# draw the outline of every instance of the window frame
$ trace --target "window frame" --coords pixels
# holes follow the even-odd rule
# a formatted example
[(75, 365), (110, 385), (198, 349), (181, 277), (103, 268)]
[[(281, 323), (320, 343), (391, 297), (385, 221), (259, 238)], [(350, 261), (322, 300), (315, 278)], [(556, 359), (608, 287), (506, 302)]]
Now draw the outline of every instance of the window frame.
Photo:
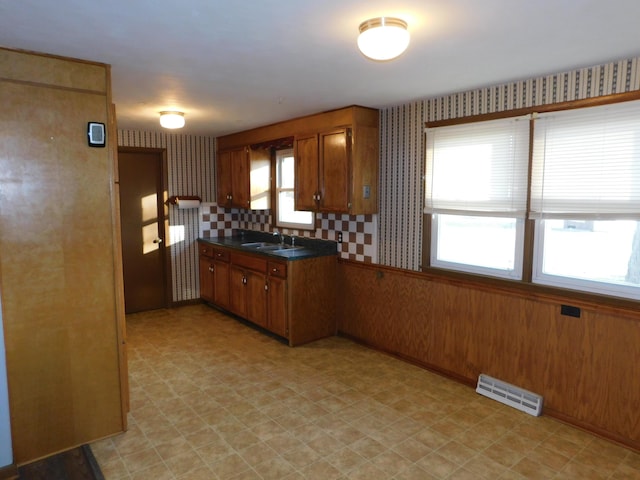
[[(478, 288), (490, 288), (528, 296), (569, 298), (596, 305), (606, 304), (618, 308), (638, 308), (638, 300), (628, 297), (624, 297), (585, 290), (576, 290), (565, 286), (551, 285), (532, 282), (533, 272), (536, 226), (535, 219), (525, 218), (522, 260), (522, 280), (508, 279), (480, 274), (445, 269), (432, 265), (431, 258), (432, 227), (429, 213), (422, 213), (422, 249), (420, 269), (424, 274), (468, 285), (474, 285)], [(640, 100), (640, 91), (632, 91), (601, 96), (588, 99), (568, 101), (464, 117), (426, 122), (424, 126), (428, 128), (476, 122), (495, 119), (574, 109)], [(531, 174), (531, 162), (534, 122), (530, 124), (530, 145), (529, 178)], [(424, 150), (422, 158), (427, 158)], [(529, 212), (529, 202), (526, 210)]]
[[(429, 264), (433, 267), (495, 277), (517, 280), (522, 279), (525, 219), (528, 206), (531, 137), (530, 116), (508, 116), (479, 121), (427, 127), (425, 131), (425, 213), (430, 224), (430, 252)], [(514, 221), (515, 227), (513, 242), (513, 268), (506, 268), (440, 259), (438, 231), (441, 226), (441, 215), (466, 217), (475, 219), (486, 218), (504, 218)], [(458, 173), (471, 158), (473, 163), (481, 162), (477, 175), (486, 175), (491, 186), (490, 191), (474, 191), (470, 184), (476, 182), (476, 177), (466, 176), (460, 187)], [(454, 171), (446, 167), (449, 158), (456, 162)], [(491, 145), (490, 153), (482, 153), (485, 145)], [(482, 198), (482, 203), (474, 203), (473, 197)], [(471, 147), (471, 156), (467, 152)]]
[(294, 158), (294, 148), (288, 148), (276, 149), (274, 153), (275, 174), (274, 177), (274, 204), (275, 206), (273, 220), (275, 226), (281, 228), (300, 230), (306, 230), (311, 231), (315, 230), (315, 212), (304, 212), (311, 214), (311, 223), (303, 223), (280, 221), (280, 193), (287, 192), (295, 193), (295, 169), (294, 172), (294, 187), (281, 187), (280, 182), (282, 165), (281, 158)]

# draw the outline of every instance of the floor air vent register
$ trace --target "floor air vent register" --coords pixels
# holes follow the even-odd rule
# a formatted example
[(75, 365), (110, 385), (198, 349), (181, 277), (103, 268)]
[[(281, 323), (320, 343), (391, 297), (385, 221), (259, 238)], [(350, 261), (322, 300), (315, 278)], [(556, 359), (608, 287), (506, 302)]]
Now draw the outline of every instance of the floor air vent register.
[(478, 380), (476, 392), (482, 395), (500, 402), (534, 416), (541, 415), (543, 399), (541, 396), (523, 389), (484, 374), (480, 374)]

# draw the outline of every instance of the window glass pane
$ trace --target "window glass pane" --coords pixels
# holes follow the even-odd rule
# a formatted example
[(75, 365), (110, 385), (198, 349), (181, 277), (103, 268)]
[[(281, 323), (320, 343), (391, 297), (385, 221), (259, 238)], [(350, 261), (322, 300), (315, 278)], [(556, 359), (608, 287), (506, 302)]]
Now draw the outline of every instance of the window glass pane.
[(427, 128), (426, 175), (426, 193), (425, 212), (430, 213), (460, 214), (478, 212), (490, 213), (494, 216), (524, 217), (526, 207), (528, 154), (529, 144), (529, 120), (522, 118), (511, 118), (460, 125), (431, 128)]
[[(631, 220), (597, 221), (548, 219), (539, 222), (538, 235), (544, 237), (538, 240), (535, 280), (542, 283), (581, 288), (585, 287), (579, 280), (611, 285), (592, 285), (588, 290), (615, 295), (617, 286), (639, 288), (640, 284), (640, 222)], [(626, 296), (622, 289), (617, 293)], [(569, 278), (551, 278), (550, 276)]]
[(441, 267), (478, 273), (484, 273), (512, 278), (521, 278), (521, 258), (523, 221), (513, 218), (464, 216), (460, 215), (447, 215), (439, 214), (433, 216), (434, 220), (432, 265)]
[(531, 208), (532, 218), (592, 218), (596, 217), (614, 220), (621, 218), (638, 218), (640, 199), (640, 102), (627, 102), (602, 106), (543, 114), (535, 120), (532, 167)]
[(279, 170), (280, 175), (279, 180), (279, 187), (284, 188), (294, 188), (294, 159), (293, 154), (289, 156), (283, 156), (281, 160), (281, 166)]
[(291, 189), (286, 191), (280, 191), (278, 194), (278, 219), (279, 223), (284, 222), (298, 224), (313, 225), (313, 212), (301, 211), (296, 211), (294, 208), (294, 193)]
[(294, 208), (294, 193), (295, 183), (294, 158), (292, 149), (280, 150), (276, 152), (277, 175), (276, 180), (277, 187), (276, 200), (276, 225), (280, 227), (304, 229), (312, 229), (314, 226), (314, 213), (305, 211), (296, 211)]

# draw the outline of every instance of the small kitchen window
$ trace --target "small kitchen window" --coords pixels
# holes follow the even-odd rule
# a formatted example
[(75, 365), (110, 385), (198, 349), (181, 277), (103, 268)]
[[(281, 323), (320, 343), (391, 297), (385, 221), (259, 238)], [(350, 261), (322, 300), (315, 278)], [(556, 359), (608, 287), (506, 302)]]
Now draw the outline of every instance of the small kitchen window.
[(314, 213), (306, 211), (296, 211), (294, 205), (295, 165), (293, 149), (276, 150), (276, 223), (277, 227), (307, 230), (312, 230), (314, 227)]

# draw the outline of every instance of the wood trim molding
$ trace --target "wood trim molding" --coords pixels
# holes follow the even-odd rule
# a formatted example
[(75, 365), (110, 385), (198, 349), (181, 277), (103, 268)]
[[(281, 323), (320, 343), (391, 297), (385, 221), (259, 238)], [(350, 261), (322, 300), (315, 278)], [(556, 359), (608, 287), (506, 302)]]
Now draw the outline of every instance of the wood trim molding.
[(12, 464), (7, 466), (0, 468), (0, 480), (15, 480), (19, 478), (18, 475), (18, 470), (16, 464)]
[(491, 113), (467, 116), (424, 123), (426, 128), (430, 128), (448, 126), (514, 117), (527, 115), (535, 113), (542, 113), (583, 108), (598, 106), (636, 100), (640, 100), (640, 90), (584, 99), (534, 106)]

